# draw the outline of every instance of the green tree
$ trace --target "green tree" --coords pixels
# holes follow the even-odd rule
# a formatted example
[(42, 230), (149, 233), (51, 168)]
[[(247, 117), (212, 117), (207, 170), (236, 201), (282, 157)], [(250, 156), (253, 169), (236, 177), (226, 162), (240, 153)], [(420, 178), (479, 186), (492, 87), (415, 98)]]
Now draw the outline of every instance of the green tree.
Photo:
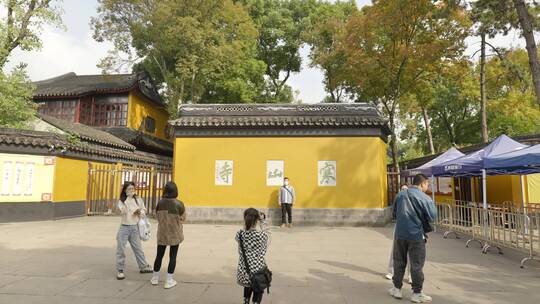
[(528, 55), (525, 50), (519, 49), (507, 52), (504, 56), (504, 60), (498, 57), (493, 58), (486, 63), (486, 70), (487, 78), (486, 89), (487, 95), (490, 100), (488, 107), (488, 112), (490, 116), (489, 126), (495, 136), (506, 134), (511, 136), (518, 135), (536, 133), (540, 132), (540, 107), (535, 101), (535, 93), (533, 84), (530, 75), (530, 70), (528, 66)]
[(486, 48), (489, 46), (494, 52), (500, 53), (497, 49), (487, 42), (487, 38), (493, 38), (498, 34), (507, 35), (510, 30), (517, 25), (517, 17), (510, 1), (505, 0), (501, 1), (487, 0), (479, 0), (471, 4), (471, 9), (470, 14), (471, 18), (476, 24), (475, 35), (480, 36), (480, 49), (476, 52), (480, 51), (479, 68), (480, 106), (481, 129), (482, 141), (486, 144), (489, 140), (489, 132), (488, 125), (487, 104), (488, 100), (486, 94), (486, 65), (487, 55)]
[(25, 72), (25, 66), (21, 64), (9, 73), (4, 73), (4, 68), (12, 52), (18, 48), (27, 51), (38, 49), (42, 46), (39, 34), (43, 26), (47, 24), (62, 26), (60, 14), (61, 10), (58, 6), (53, 5), (53, 0), (3, 0), (0, 4), (0, 12), (3, 12), (0, 22), (0, 127), (24, 127), (27, 121), (33, 118), (35, 113), (35, 105), (32, 101), (32, 92), (33, 88)]
[(344, 32), (346, 22), (351, 14), (358, 11), (354, 1), (350, 1), (344, 2), (338, 1), (335, 3), (323, 3), (318, 6), (310, 16), (309, 22), (309, 26), (304, 36), (307, 43), (310, 45), (311, 51), (309, 55), (311, 67), (318, 67), (324, 72), (324, 78), (323, 82), (329, 95), (325, 98), (324, 102), (333, 102), (338, 103), (347, 99), (348, 86), (347, 79), (343, 73), (346, 69), (347, 59), (343, 51), (338, 45), (341, 36)]
[(11, 52), (17, 48), (28, 51), (41, 48), (41, 40), (39, 37), (39, 33), (44, 24), (50, 24), (60, 26), (62, 25), (60, 14), (60, 8), (53, 5), (53, 0), (2, 0), (0, 4), (1, 11), (6, 12), (5, 17), (0, 20), (0, 71), (8, 60)]
[(303, 34), (308, 24), (308, 18), (310, 14), (317, 6), (316, 0), (238, 0), (237, 2), (244, 4), (256, 25), (259, 32), (257, 47), (258, 58), (266, 63), (266, 75), (267, 79), (262, 102), (293, 102), (293, 93), (291, 87), (286, 84), (291, 74), (300, 71), (302, 60), (300, 53), (300, 49), (304, 43)]
[(111, 0), (101, 0), (97, 17), (92, 20), (95, 38), (99, 41), (109, 40), (115, 44), (115, 51), (102, 61), (102, 67), (106, 70), (117, 68), (124, 63), (119, 55), (128, 54), (127, 64), (134, 64), (134, 70), (143, 70), (148, 71), (161, 89), (169, 104), (170, 113), (174, 118), (177, 114), (177, 106), (182, 103), (189, 102), (197, 103), (202, 102), (254, 102), (264, 89), (264, 72), (266, 67), (262, 61), (256, 59), (258, 31), (243, 6), (230, 0), (215, 1), (211, 0), (196, 1), (184, 0), (135, 0), (131, 1)]
[(33, 92), (33, 88), (23, 68), (16, 68), (10, 73), (6, 74), (0, 73), (0, 127), (21, 128), (25, 127), (28, 121), (35, 117), (36, 104), (32, 100)]
[(423, 122), (427, 137), (427, 146), (431, 154), (436, 154), (433, 138), (429, 110), (432, 106), (435, 95), (434, 97), (433, 77), (437, 77), (432, 73), (429, 77), (419, 80), (415, 90), (406, 95), (403, 96), (402, 101), (403, 104), (401, 113), (400, 113), (403, 120), (408, 120), (412, 119), (414, 120), (420, 117)]
[[(482, 24), (487, 25), (487, 29), (491, 28), (506, 33), (511, 29), (520, 29), (523, 37), (525, 38), (529, 62), (530, 76), (533, 82), (536, 97), (536, 101), (540, 106), (540, 64), (538, 58), (538, 52), (533, 31), (538, 28), (538, 19), (539, 7), (537, 1), (513, 0), (479, 0), (472, 3), (473, 10), (473, 17)], [(489, 31), (484, 34), (490, 35)]]
[[(473, 144), (478, 142), (480, 138), (478, 131), (480, 124), (478, 119), (479, 115), (479, 92), (475, 81), (476, 74), (472, 63), (466, 60), (463, 60), (447, 65), (439, 76), (432, 82), (433, 94), (433, 100), (428, 111), (432, 118), (431, 125), (433, 134), (435, 151), (443, 151), (452, 146), (457, 147)], [(419, 138), (423, 139), (427, 136), (425, 130), (420, 133)]]
[(389, 121), (391, 133), (390, 144), (395, 171), (399, 171), (397, 124), (397, 117), (401, 104), (401, 97), (414, 90), (420, 80), (430, 74), (443, 60), (450, 60), (461, 55), (464, 48), (463, 41), (468, 33), (469, 23), (462, 7), (449, 2), (435, 2), (427, 0), (380, 0), (374, 2), (372, 6), (363, 7), (361, 14), (355, 14), (350, 18), (341, 44), (348, 59), (347, 66), (349, 70), (347, 74), (350, 78), (350, 83), (354, 85), (360, 101), (374, 102), (378, 104)]

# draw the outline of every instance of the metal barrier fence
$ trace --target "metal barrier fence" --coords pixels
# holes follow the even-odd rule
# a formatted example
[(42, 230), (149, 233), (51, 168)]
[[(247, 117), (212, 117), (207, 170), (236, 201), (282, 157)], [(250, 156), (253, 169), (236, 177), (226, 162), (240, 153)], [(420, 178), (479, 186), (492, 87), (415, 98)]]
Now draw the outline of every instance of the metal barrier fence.
[(530, 213), (527, 208), (517, 208), (513, 205), (491, 206), (487, 209), (482, 208), (468, 204), (459, 203), (454, 205), (446, 204), (437, 204), (438, 214), (436, 225), (445, 231), (442, 237), (447, 238), (452, 234), (458, 239), (460, 234), (468, 236), (469, 238), (466, 243), (467, 248), (473, 243), (479, 243), (483, 253), (487, 253), (490, 249), (495, 248), (501, 255), (503, 248), (511, 248), (529, 254), (521, 262), (522, 269), (527, 261), (535, 260), (540, 262), (540, 212), (534, 212)]

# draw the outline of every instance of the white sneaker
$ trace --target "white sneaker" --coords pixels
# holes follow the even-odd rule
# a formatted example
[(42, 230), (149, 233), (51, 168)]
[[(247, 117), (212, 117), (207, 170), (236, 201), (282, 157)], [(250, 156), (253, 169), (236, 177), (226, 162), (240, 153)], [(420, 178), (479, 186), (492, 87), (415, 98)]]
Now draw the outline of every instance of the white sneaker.
[(413, 295), (411, 297), (411, 302), (416, 303), (427, 303), (432, 302), (432, 298), (431, 297), (426, 295), (422, 292), (420, 293), (413, 293)]
[(177, 281), (176, 281), (173, 279), (169, 280), (168, 279), (164, 285), (164, 288), (167, 289), (169, 289), (177, 285)]
[(125, 279), (125, 276), (123, 271), (118, 271), (117, 274), (117, 280), (121, 280)]
[(397, 299), (402, 299), (402, 293), (401, 289), (399, 289), (394, 286), (389, 290), (389, 294), (393, 297)]
[(391, 273), (387, 273), (385, 276), (386, 279), (391, 280), (393, 279), (393, 274)]
[(150, 281), (152, 285), (158, 285), (159, 283), (159, 277), (152, 277)]

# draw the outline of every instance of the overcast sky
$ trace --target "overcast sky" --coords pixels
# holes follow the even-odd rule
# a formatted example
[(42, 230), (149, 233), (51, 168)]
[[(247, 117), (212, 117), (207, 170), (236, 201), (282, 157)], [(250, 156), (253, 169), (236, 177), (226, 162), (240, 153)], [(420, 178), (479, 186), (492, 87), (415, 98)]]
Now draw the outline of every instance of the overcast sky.
[[(97, 74), (101, 72), (96, 66), (100, 59), (106, 56), (108, 50), (113, 47), (108, 43), (97, 43), (92, 37), (92, 33), (89, 24), (90, 18), (96, 14), (97, 0), (64, 0), (62, 5), (64, 10), (63, 19), (66, 29), (61, 29), (46, 27), (42, 33), (43, 48), (37, 51), (27, 52), (17, 50), (13, 52), (9, 62), (6, 66), (5, 71), (22, 62), (27, 63), (29, 76), (34, 81), (53, 77), (70, 72), (74, 72), (78, 74)], [(309, 49), (303, 48), (301, 52), (304, 59), (302, 71), (290, 77), (288, 84), (300, 92), (299, 97), (303, 102), (310, 103), (320, 102), (326, 96), (322, 82), (322, 74), (319, 69), (309, 68), (307, 56)], [(498, 37), (489, 41), (496, 46), (507, 47), (524, 47), (524, 40), (515, 31), (504, 37)], [(468, 47), (467, 54), (472, 55), (479, 46), (477, 38), (468, 38), (467, 43)], [(359, 7), (371, 3), (371, 0), (356, 0)]]

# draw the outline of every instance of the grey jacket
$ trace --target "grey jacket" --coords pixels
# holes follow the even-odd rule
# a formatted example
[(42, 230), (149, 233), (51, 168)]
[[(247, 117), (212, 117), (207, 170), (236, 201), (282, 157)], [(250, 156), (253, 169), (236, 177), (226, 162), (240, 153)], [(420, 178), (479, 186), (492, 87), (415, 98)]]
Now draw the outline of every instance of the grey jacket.
[(281, 186), (279, 190), (278, 201), (281, 204), (292, 204), (295, 202), (296, 198), (295, 191), (293, 187), (289, 185), (287, 186)]

